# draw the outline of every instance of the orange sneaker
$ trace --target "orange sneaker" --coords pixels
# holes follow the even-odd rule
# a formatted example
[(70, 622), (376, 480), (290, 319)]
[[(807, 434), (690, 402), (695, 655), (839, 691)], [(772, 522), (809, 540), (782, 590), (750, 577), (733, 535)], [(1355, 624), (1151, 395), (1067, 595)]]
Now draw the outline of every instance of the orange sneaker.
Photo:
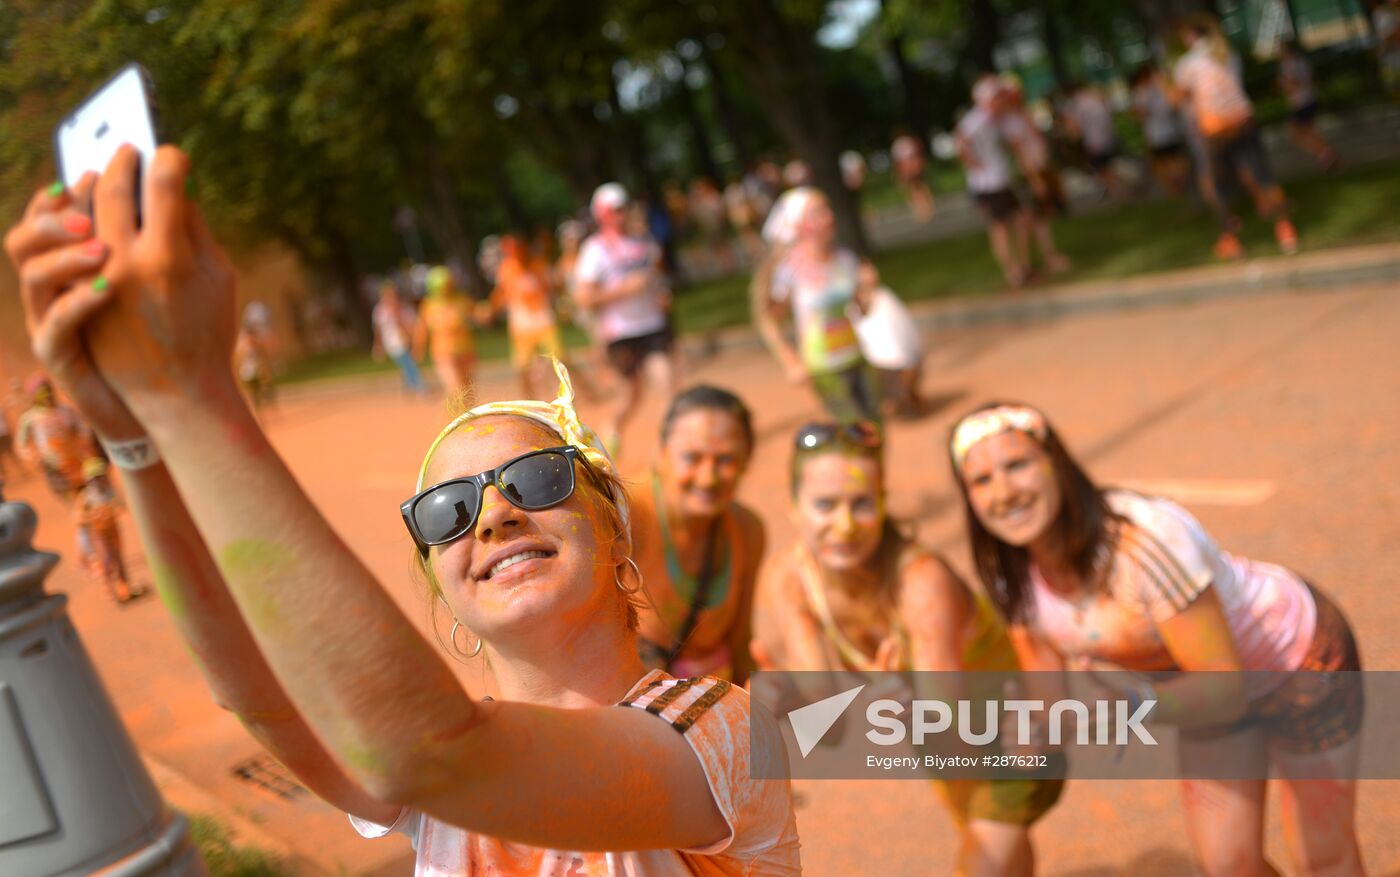
[(1220, 236), (1213, 248), (1213, 252), (1216, 258), (1222, 260), (1236, 260), (1244, 257), (1244, 249), (1238, 237), (1234, 233), (1226, 232)]
[(1274, 233), (1280, 249), (1286, 254), (1292, 255), (1298, 251), (1298, 238), (1296, 230), (1292, 223), (1286, 219), (1280, 219), (1275, 223)]

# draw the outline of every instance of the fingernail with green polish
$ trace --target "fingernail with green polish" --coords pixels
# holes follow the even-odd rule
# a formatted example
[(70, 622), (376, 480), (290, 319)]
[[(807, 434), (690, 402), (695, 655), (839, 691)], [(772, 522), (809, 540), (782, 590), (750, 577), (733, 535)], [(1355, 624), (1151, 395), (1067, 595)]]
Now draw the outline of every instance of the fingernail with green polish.
[(109, 280), (104, 276), (99, 276), (92, 282), (91, 287), (92, 291), (96, 293), (105, 293), (109, 286)]
[(47, 194), (51, 197), (57, 197), (63, 194), (65, 190), (65, 184), (61, 181), (55, 181), (47, 188)]

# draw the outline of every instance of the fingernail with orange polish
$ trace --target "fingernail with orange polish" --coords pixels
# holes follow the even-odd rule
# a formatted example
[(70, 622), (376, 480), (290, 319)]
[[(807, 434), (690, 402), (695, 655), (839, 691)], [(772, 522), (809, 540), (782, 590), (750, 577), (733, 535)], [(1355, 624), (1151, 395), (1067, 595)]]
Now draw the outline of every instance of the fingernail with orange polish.
[(86, 235), (92, 230), (92, 223), (90, 218), (85, 215), (78, 213), (70, 213), (64, 217), (62, 224), (64, 229), (71, 234), (81, 236)]
[(83, 251), (85, 255), (96, 257), (104, 254), (106, 250), (105, 244), (99, 239), (93, 239), (83, 244)]

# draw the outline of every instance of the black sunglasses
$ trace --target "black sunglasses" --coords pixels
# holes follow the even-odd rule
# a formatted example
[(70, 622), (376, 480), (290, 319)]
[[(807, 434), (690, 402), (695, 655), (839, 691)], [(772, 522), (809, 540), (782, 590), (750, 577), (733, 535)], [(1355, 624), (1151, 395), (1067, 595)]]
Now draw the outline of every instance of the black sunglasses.
[(450, 542), (469, 532), (479, 516), (486, 487), (495, 486), (504, 498), (518, 508), (529, 511), (545, 509), (562, 503), (573, 494), (576, 484), (574, 463), (578, 456), (578, 449), (570, 445), (533, 451), (514, 458), (493, 469), (471, 476), (445, 481), (428, 488), (401, 504), (402, 517), (419, 550), (425, 554), (429, 547)]
[(809, 451), (839, 443), (858, 448), (877, 450), (882, 447), (882, 439), (878, 426), (865, 420), (845, 423), (813, 423), (802, 428), (796, 433), (795, 444), (797, 451)]

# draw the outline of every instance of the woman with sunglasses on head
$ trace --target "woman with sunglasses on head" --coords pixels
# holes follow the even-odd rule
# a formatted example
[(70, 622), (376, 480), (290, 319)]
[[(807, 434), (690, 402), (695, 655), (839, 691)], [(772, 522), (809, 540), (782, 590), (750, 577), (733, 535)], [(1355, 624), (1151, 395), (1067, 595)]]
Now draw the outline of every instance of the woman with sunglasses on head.
[[(762, 669), (802, 670), (1016, 672), (1016, 657), (993, 606), (970, 590), (942, 559), (902, 533), (885, 511), (885, 476), (880, 438), (872, 425), (813, 424), (798, 432), (791, 465), (791, 490), (800, 537), (766, 579), (759, 600), (757, 653)], [(1029, 875), (1035, 872), (1029, 828), (1056, 803), (1064, 785), (1059, 781), (1028, 778), (1012, 780), (939, 780), (936, 786), (955, 817), (961, 837), (956, 870), (959, 875)]]
[[(1355, 770), (1364, 705), (1358, 673), (1315, 674), (1360, 670), (1360, 659), (1350, 626), (1332, 601), (1287, 569), (1230, 555), (1217, 545), (1190, 514), (1170, 500), (1096, 486), (1075, 462), (1041, 412), (1024, 405), (991, 404), (966, 415), (954, 428), (949, 445), (953, 467), (964, 497), (974, 559), (984, 586), (1008, 621), (1023, 669), (1136, 670), (1098, 675), (1131, 696), (1156, 702), (1153, 719), (1179, 727), (1182, 765), (1226, 764), (1260, 779), (1190, 779), (1182, 782), (1188, 828), (1198, 861), (1207, 875), (1277, 874), (1263, 856), (1263, 831), (1268, 769), (1281, 775), (1285, 833), (1297, 873), (1355, 875), (1363, 873), (1354, 830)], [(1172, 673), (1191, 670), (1268, 672)]]
[[(91, 175), (71, 193), (57, 186), (38, 193), (5, 244), (23, 279), (23, 296), (36, 351), (95, 424), (125, 479), (159, 589), (221, 705), (236, 712), (259, 741), (316, 793), (349, 813), (366, 836), (402, 831), (415, 841), (418, 874), (793, 874), (799, 869), (789, 784), (751, 780), (765, 760), (785, 757), (771, 721), (755, 725), (760, 743), (751, 749), (747, 693), (712, 677), (680, 681), (643, 667), (636, 654), (634, 596), (641, 586), (629, 557), (626, 495), (595, 435), (578, 422), (565, 372), (556, 401), (481, 405), (452, 421), (432, 444), (419, 472), (419, 492), (401, 508), (434, 596), (453, 611), (455, 648), (487, 662), (501, 699), (474, 702), (435, 649), (319, 515), (251, 417), (231, 374), (233, 273), (185, 192), (189, 161), (176, 148), (162, 147), (143, 175), (142, 225), (135, 222), (136, 152), (124, 147), (95, 186)], [(97, 237), (80, 203), (93, 196)]]
[(680, 677), (710, 674), (744, 685), (752, 668), (749, 646), (754, 585), (765, 548), (766, 535), (763, 523), (753, 511), (735, 500), (735, 493), (753, 452), (754, 438), (750, 413), (738, 396), (717, 387), (698, 385), (681, 392), (672, 402), (661, 424), (660, 451), (648, 490), (634, 497), (632, 528), (637, 560), (646, 582), (647, 605), (642, 610), (639, 642), (644, 662)]

